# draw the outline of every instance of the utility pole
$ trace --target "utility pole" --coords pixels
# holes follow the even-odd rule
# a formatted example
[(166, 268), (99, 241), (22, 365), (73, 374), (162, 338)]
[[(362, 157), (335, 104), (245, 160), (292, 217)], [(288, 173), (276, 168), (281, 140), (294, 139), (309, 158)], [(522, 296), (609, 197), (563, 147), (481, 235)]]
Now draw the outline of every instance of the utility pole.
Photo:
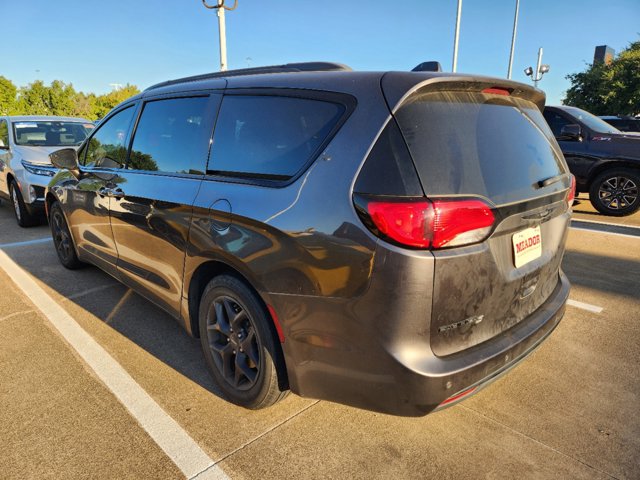
[(509, 59), (508, 72), (507, 78), (511, 80), (512, 73), (512, 69), (513, 61), (515, 46), (517, 30), (517, 26), (519, 13), (519, 6), (520, 0), (516, 0), (516, 6), (514, 20), (511, 46)]
[(225, 10), (233, 11), (237, 6), (237, 0), (234, 0), (234, 4), (233, 7), (229, 7), (225, 6), (225, 0), (216, 0), (216, 5), (208, 5), (206, 0), (202, 0), (203, 5), (208, 9), (217, 9), (219, 32), (220, 65), (220, 71), (227, 71), (227, 58), (226, 35)]
[(454, 40), (453, 58), (452, 65), (452, 72), (456, 73), (457, 67), (457, 60), (458, 52), (459, 36), (460, 24), (462, 5), (462, 0), (458, 0), (457, 9), (456, 22)]

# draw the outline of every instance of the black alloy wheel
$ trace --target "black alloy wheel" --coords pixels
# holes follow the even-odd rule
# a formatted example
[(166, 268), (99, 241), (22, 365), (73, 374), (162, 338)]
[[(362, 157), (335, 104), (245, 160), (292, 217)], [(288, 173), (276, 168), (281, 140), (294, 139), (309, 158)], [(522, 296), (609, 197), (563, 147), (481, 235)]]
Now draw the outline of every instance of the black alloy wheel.
[(286, 388), (280, 388), (285, 383), (282, 356), (271, 320), (255, 293), (245, 284), (234, 276), (222, 275), (214, 278), (207, 286), (201, 300), (199, 314), (199, 325), (202, 348), (208, 366), (218, 386), (229, 400), (239, 405), (253, 409), (265, 408), (284, 398), (287, 392)]
[(640, 174), (636, 171), (625, 169), (614, 169), (605, 172), (598, 176), (592, 183), (590, 189), (590, 199), (594, 207), (601, 213), (612, 216), (624, 216), (632, 214), (640, 208)]
[(78, 258), (73, 244), (73, 240), (61, 207), (60, 203), (56, 202), (51, 205), (50, 210), (49, 221), (54, 244), (60, 263), (65, 267), (69, 269), (77, 269), (84, 265)]
[(11, 180), (9, 186), (11, 200), (18, 225), (22, 227), (29, 227), (37, 224), (37, 218), (29, 213), (27, 209), (21, 192), (15, 180)]

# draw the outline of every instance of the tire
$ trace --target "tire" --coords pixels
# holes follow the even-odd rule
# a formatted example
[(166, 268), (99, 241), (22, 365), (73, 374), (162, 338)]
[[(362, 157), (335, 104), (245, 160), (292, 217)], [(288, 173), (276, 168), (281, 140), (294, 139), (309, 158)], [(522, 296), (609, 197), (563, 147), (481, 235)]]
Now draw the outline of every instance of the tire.
[(27, 209), (21, 192), (15, 180), (11, 180), (9, 187), (10, 198), (13, 206), (14, 212), (18, 225), (24, 228), (33, 226), (37, 224), (39, 219), (35, 216), (30, 214)]
[(229, 275), (221, 275), (212, 279), (204, 290), (199, 307), (199, 329), (202, 348), (207, 365), (216, 383), (227, 399), (236, 404), (251, 409), (261, 409), (272, 405), (283, 399), (287, 394), (284, 363), (273, 324), (257, 295), (243, 282), (237, 278)]
[(50, 206), (49, 217), (49, 221), (54, 245), (60, 262), (66, 269), (74, 270), (83, 267), (85, 264), (78, 259), (73, 240), (59, 202), (55, 202)]
[(608, 170), (597, 176), (591, 184), (589, 192), (590, 200), (593, 206), (601, 213), (605, 215), (616, 216), (624, 216), (629, 215), (637, 211), (640, 206), (640, 173), (634, 170), (619, 168)]

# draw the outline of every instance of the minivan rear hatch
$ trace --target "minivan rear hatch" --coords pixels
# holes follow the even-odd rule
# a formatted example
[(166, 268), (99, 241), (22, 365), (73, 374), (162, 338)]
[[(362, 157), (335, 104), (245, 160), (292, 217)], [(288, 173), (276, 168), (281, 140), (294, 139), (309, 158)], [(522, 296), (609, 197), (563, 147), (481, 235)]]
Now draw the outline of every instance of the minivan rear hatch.
[(469, 245), (432, 248), (435, 259), (434, 291), (430, 330), (432, 350), (439, 356), (450, 355), (488, 340), (524, 320), (543, 305), (559, 285), (559, 273), (570, 215), (567, 200), (571, 184), (571, 177), (561, 152), (540, 111), (545, 98), (541, 92), (517, 83), (475, 78), (436, 77), (419, 84), (401, 99), (397, 99), (397, 82), (387, 74), (382, 81), (383, 90), (412, 158), (425, 195), (437, 205), (437, 200), (472, 199), (487, 203), (495, 217), (490, 235), (481, 242)]

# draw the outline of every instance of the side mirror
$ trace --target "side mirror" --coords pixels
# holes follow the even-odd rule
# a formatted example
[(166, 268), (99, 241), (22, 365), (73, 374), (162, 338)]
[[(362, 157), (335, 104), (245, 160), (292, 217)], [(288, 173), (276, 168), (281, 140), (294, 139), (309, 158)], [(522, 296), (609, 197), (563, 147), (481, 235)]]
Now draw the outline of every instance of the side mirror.
[(567, 140), (578, 141), (582, 141), (582, 133), (580, 125), (576, 124), (569, 124), (562, 127), (561, 132), (560, 139)]
[(60, 169), (65, 169), (70, 171), (74, 174), (78, 172), (78, 159), (76, 150), (72, 148), (65, 148), (53, 152), (49, 154), (49, 158), (52, 164), (56, 167)]

